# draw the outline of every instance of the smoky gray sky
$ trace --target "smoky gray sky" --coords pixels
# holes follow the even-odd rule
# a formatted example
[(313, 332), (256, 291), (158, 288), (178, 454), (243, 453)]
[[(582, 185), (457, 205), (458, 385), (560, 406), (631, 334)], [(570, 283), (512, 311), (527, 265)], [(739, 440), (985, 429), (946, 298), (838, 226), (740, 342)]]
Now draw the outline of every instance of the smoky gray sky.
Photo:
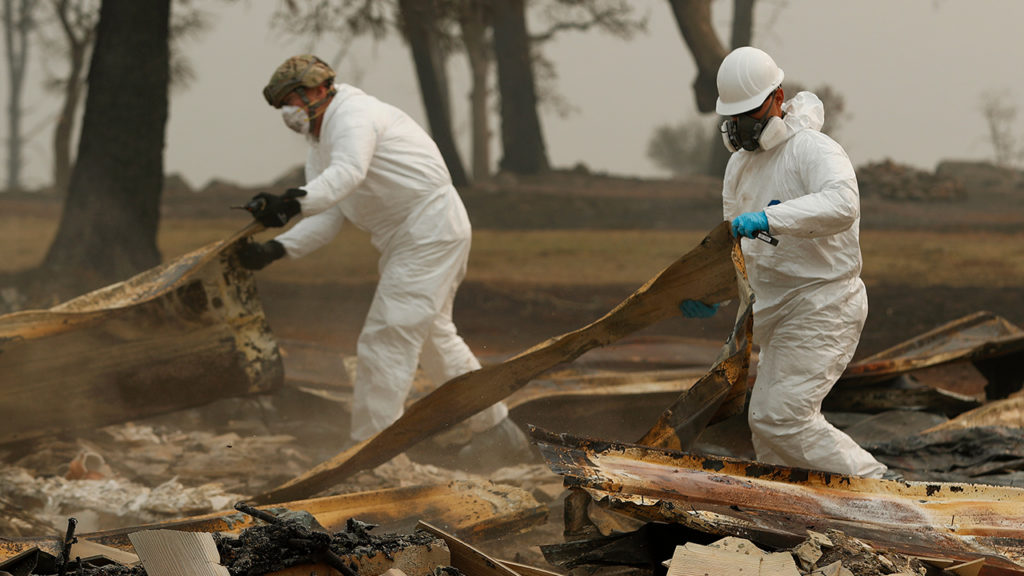
[[(759, 0), (753, 44), (771, 53), (790, 79), (810, 88), (828, 84), (844, 96), (848, 114), (836, 135), (857, 165), (887, 158), (930, 170), (942, 159), (990, 159), (993, 154), (981, 105), (984, 93), (996, 93), (1015, 107), (1024, 93), (1020, 23), (1024, 21), (1024, 2), (1009, 0)], [(260, 91), (275, 67), (291, 54), (312, 51), (334, 64), (341, 79), (401, 108), (427, 125), (408, 49), (397, 40), (356, 42), (340, 57), (339, 43), (330, 39), (317, 43), (280, 37), (269, 30), (268, 19), (276, 2), (261, 0), (222, 5), (208, 2), (213, 27), (203, 37), (184, 46), (198, 77), (188, 89), (172, 93), (165, 162), (167, 173), (180, 173), (196, 189), (217, 178), (248, 185), (266, 183), (304, 160), (305, 142), (285, 128), (278, 113), (264, 103)], [(557, 90), (572, 109), (564, 116), (551, 106), (542, 110), (542, 125), (550, 159), (557, 168), (583, 163), (595, 171), (638, 176), (664, 176), (646, 157), (647, 142), (657, 125), (683, 122), (697, 116), (691, 87), (696, 69), (664, 0), (636, 0), (637, 8), (648, 15), (648, 31), (628, 42), (599, 34), (566, 34), (544, 50), (558, 70)], [(57, 102), (43, 97), (29, 111), (27, 125), (41, 130), (31, 141), (26, 175), (30, 185), (49, 181), (51, 119)], [(465, 163), (469, 165), (468, 72), (465, 57), (457, 56), (449, 62), (456, 129)], [(728, 38), (732, 1), (714, 0), (712, 9), (721, 37)], [(494, 158), (500, 155), (500, 140), (494, 135)]]

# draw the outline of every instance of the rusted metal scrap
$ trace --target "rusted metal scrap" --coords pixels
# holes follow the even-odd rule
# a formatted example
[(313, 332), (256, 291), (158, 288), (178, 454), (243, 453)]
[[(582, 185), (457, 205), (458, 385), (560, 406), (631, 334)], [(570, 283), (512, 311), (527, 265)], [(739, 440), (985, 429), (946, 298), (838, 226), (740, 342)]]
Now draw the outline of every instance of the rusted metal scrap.
[(564, 477), (565, 485), (581, 489), (603, 505), (650, 521), (677, 522), (708, 532), (742, 537), (776, 546), (793, 546), (806, 536), (806, 530), (837, 529), (878, 549), (914, 556), (950, 558), (965, 561), (982, 559), (992, 574), (1024, 574), (1024, 489), (959, 483), (903, 482), (871, 479), (776, 466), (754, 462), (577, 438), (533, 429), (532, 434), (551, 469)]
[(127, 280), (78, 297), (46, 310), (21, 311), (0, 317), (0, 395), (0, 444), (77, 428), (92, 428), (201, 405), (223, 397), (271, 391), (283, 382), (283, 368), (277, 346), (265, 318), (251, 273), (232, 263), (236, 242), (262, 228), (252, 224), (229, 238), (204, 247)]
[(1024, 361), (1024, 330), (991, 312), (981, 311), (948, 323), (905, 342), (849, 365), (837, 384), (837, 388), (875, 383), (891, 379), (902, 374), (929, 367), (956, 362), (970, 362), (989, 380), (985, 391), (988, 399), (1003, 398), (1020, 389), (1024, 380), (1024, 370), (1019, 369)]
[[(447, 484), (426, 485), (360, 492), (278, 504), (273, 507), (258, 507), (277, 513), (290, 510), (308, 512), (324, 528), (331, 531), (344, 530), (349, 518), (356, 517), (390, 531), (412, 530), (418, 521), (427, 520), (450, 528), (469, 538), (483, 540), (528, 529), (545, 521), (548, 510), (527, 491), (516, 487), (473, 481), (454, 481)], [(237, 533), (258, 523), (249, 515), (233, 510), (151, 524), (78, 534), (80, 539), (122, 550), (131, 550), (130, 533), (145, 529), (162, 529), (195, 532)], [(0, 538), (0, 562), (28, 549), (37, 548), (55, 555), (59, 554), (58, 543), (54, 538)]]
[(698, 299), (708, 303), (722, 302), (737, 296), (736, 271), (730, 254), (739, 249), (725, 221), (709, 233), (699, 245), (663, 270), (606, 315), (581, 329), (550, 339), (527, 350), (508, 360), (454, 378), (408, 408), (401, 418), (383, 431), (282, 485), (250, 499), (258, 503), (270, 503), (307, 497), (329, 488), (352, 473), (381, 464), (419, 442), (468, 418), (526, 385), (529, 381), (558, 364), (574, 360), (590, 349), (609, 344), (651, 324), (679, 314), (678, 305), (683, 299)]

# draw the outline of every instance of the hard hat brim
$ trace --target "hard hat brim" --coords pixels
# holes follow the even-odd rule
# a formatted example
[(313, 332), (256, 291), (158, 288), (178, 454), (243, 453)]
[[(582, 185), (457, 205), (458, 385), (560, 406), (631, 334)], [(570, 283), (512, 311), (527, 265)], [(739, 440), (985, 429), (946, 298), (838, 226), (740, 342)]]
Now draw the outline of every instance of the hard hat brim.
[(741, 101), (728, 103), (723, 102), (720, 97), (716, 101), (716, 113), (722, 116), (737, 116), (758, 109), (769, 95), (780, 86), (784, 78), (784, 73), (780, 68), (774, 82), (767, 88), (755, 95)]

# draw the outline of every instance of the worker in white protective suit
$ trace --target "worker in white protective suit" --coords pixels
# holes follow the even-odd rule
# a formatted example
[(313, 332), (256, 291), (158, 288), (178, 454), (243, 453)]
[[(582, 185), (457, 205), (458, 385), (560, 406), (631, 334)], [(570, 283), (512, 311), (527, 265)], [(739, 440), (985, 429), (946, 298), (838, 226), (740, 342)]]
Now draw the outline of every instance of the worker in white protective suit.
[[(882, 477), (888, 469), (823, 417), (820, 405), (854, 355), (866, 318), (868, 306), (865, 286), (860, 277), (862, 262), (859, 241), (859, 190), (852, 164), (841, 146), (821, 131), (825, 110), (817, 95), (802, 91), (786, 102), (781, 84), (784, 74), (768, 54), (753, 47), (741, 47), (728, 54), (719, 68), (716, 112), (725, 117), (722, 127), (724, 144), (732, 151), (723, 180), (724, 218), (731, 221), (733, 236), (739, 236), (750, 282), (754, 295), (754, 340), (761, 346), (757, 375), (749, 403), (748, 421), (758, 461), (867, 477)], [(680, 306), (687, 317), (708, 317), (717, 307), (688, 300)]]
[[(263, 92), (269, 104), (281, 110), (286, 126), (307, 137), (310, 146), (305, 168), (306, 184), (279, 195), (263, 193), (253, 197), (254, 217), (268, 226), (284, 226), (293, 216), (303, 216), (293, 227), (268, 242), (244, 244), (239, 254), (244, 267), (258, 269), (281, 257), (300, 258), (331, 242), (347, 220), (370, 234), (372, 245), (380, 252), (378, 285), (357, 344), (357, 363), (351, 419), (351, 442), (368, 439), (400, 418), (419, 364), (435, 386), (482, 366), (458, 333), (452, 319), (453, 301), (466, 272), (472, 225), (438, 148), (426, 132), (405, 113), (352, 86), (334, 83), (335, 74), (327, 64), (310, 54), (289, 58), (275, 71)], [(464, 464), (475, 465), (482, 458), (507, 460), (529, 456), (531, 448), (523, 431), (509, 419), (506, 404), (497, 403), (467, 421), (472, 440), (459, 451)]]

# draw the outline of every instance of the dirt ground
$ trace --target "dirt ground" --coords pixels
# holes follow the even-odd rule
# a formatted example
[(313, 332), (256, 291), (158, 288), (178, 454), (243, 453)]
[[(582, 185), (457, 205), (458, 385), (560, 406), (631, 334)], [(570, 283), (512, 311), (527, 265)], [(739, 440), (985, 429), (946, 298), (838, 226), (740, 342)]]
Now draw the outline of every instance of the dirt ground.
[[(476, 229), (536, 229), (554, 226), (594, 229), (671, 228), (706, 231), (722, 219), (715, 180), (698, 178), (688, 182), (611, 179), (570, 171), (541, 179), (498, 180), (463, 193)], [(469, 280), (462, 285), (455, 303), (455, 321), (464, 339), (485, 363), (498, 361), (546, 339), (584, 326), (599, 317), (637, 288), (639, 284), (553, 285), (524, 279), (510, 286)], [(868, 286), (870, 313), (856, 357), (867, 356), (952, 320), (986, 309), (1024, 327), (1024, 303), (1019, 286), (933, 285), (925, 287), (880, 283)], [(373, 282), (300, 285), (256, 277), (266, 316), (276, 336), (283, 341), (308, 342), (350, 357), (374, 289)], [(977, 196), (977, 201), (946, 202), (898, 201), (864, 198), (862, 236), (873, 230), (937, 231), (936, 242), (941, 242), (941, 229), (975, 229), (1004, 234), (1015, 242), (1024, 228), (1024, 202), (1002, 189), (995, 193)], [(548, 496), (549, 521), (530, 532), (479, 544), (482, 549), (502, 558), (545, 566), (538, 545), (561, 542), (561, 499)], [(223, 206), (248, 197), (257, 190), (240, 190), (225, 186), (206, 195), (167, 195), (164, 218), (201, 219), (223, 214)], [(734, 315), (723, 312), (711, 320), (670, 320), (650, 328), (639, 335), (680, 337), (720, 344), (729, 333)], [(278, 476), (256, 476), (272, 483), (334, 454), (341, 445), (332, 443), (345, 425), (342, 417), (320, 427), (321, 446), (308, 445), (309, 437), (288, 445), (290, 450), (314, 449), (288, 460)], [(539, 494), (560, 480), (535, 461), (510, 472), (484, 471), (484, 478), (514, 482)], [(50, 457), (64, 462), (81, 447), (81, 439), (64, 438), (50, 445), (37, 444), (3, 451), (4, 462), (32, 469), (32, 451), (47, 445)], [(436, 479), (459, 477), (430, 467), (445, 464), (444, 450), (422, 449), (411, 455), (420, 466), (410, 472)], [(386, 471), (364, 476), (339, 490), (408, 484), (412, 479), (391, 467)], [(171, 436), (174, 416), (148, 423)], [(50, 210), (36, 205), (37, 200), (21, 201), (16, 205), (26, 213)], [(225, 475), (199, 471), (193, 480), (224, 481)], [(179, 425), (210, 423), (209, 416), (178, 418)], [(252, 405), (226, 408), (237, 419)], [(94, 446), (103, 445), (98, 436), (84, 438)], [(134, 478), (142, 482), (145, 475), (136, 469)], [(149, 481), (168, 470), (166, 463)], [(14, 276), (6, 273), (0, 279), (9, 283)]]

